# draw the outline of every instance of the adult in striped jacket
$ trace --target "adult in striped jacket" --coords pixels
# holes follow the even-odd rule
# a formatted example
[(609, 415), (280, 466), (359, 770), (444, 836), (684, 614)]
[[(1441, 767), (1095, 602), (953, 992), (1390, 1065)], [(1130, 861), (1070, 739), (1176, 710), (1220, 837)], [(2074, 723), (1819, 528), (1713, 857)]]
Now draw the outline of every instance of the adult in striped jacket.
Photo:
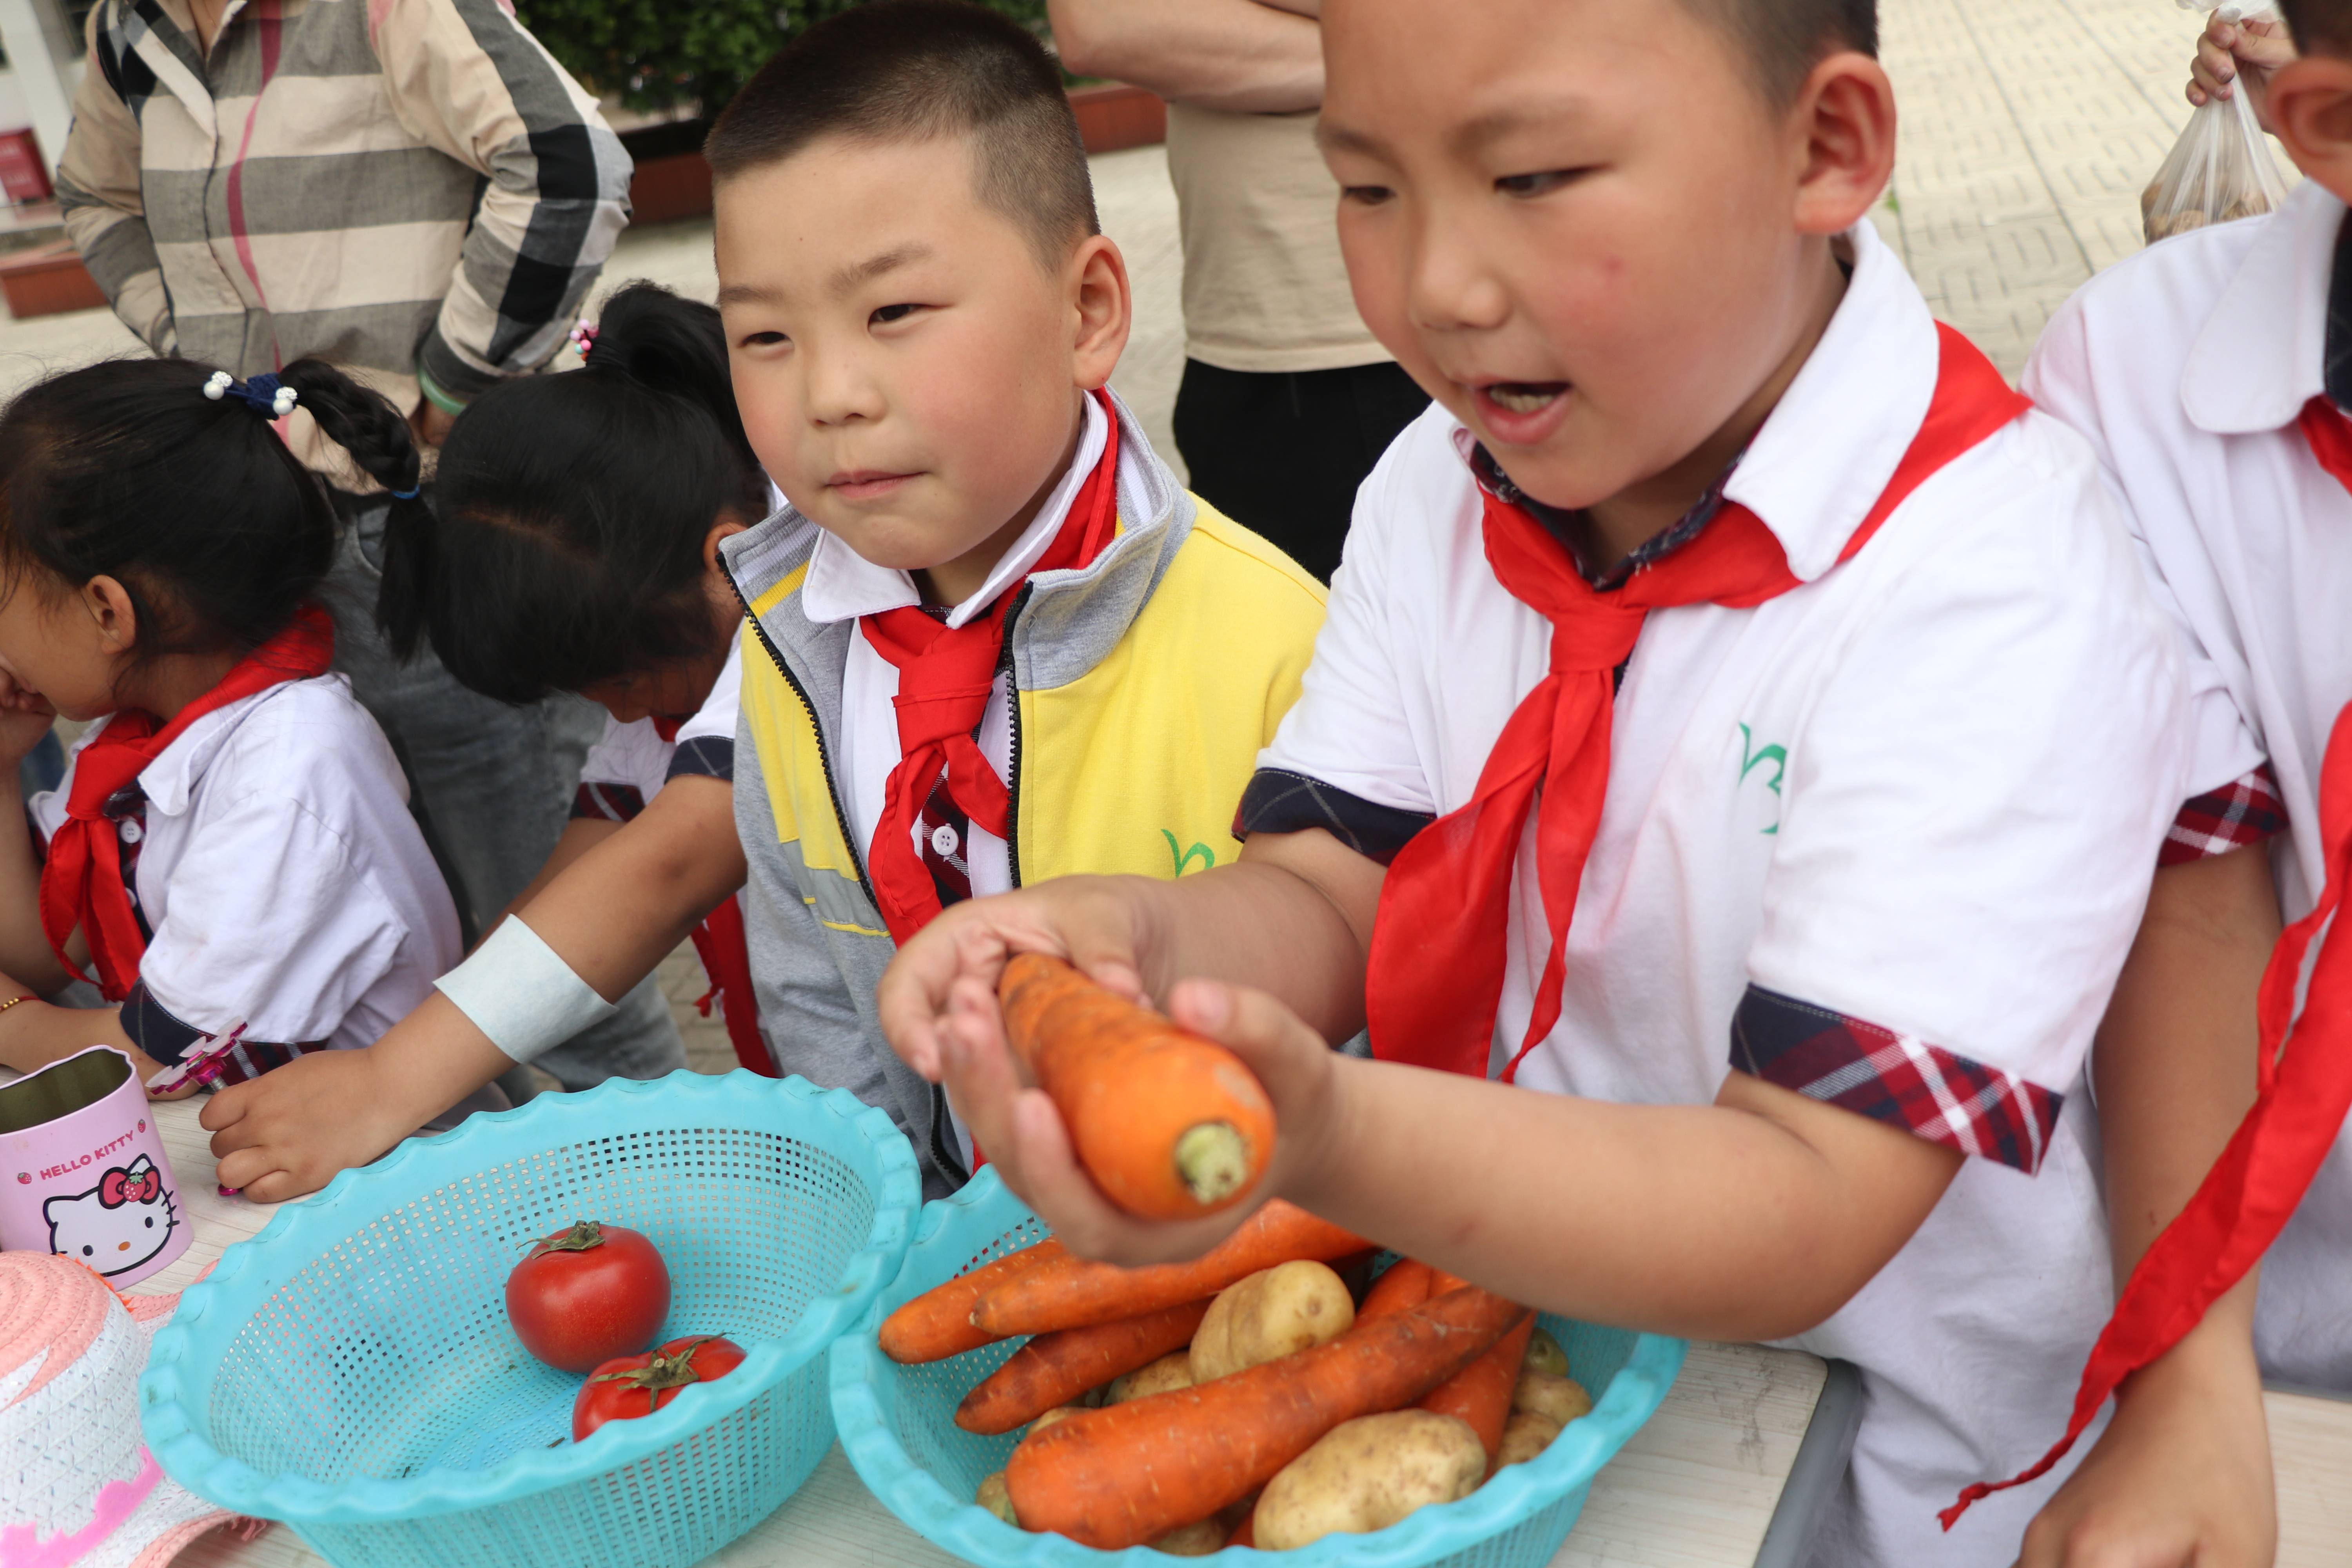
[[(517, 21), (507, 0), (100, 0), (87, 19), (89, 53), (57, 183), (68, 234), (120, 317), (156, 354), (205, 360), (249, 377), (309, 355), (330, 361), (391, 397), (432, 446), (466, 402), (505, 378), (535, 371), (554, 355), (627, 220), (631, 162), (589, 96)], [(513, 710), (459, 688), (428, 653), (404, 667), (392, 659), (372, 621), (384, 508), (383, 494), (298, 411), (284, 430), (298, 452), (338, 487), (346, 526), (334, 575), (337, 661), (400, 752), (469, 932), (485, 928), (533, 876), (561, 833), (578, 767), (602, 718), (572, 699)], [(679, 1064), (681, 1048), (664, 1011), (650, 1003), (602, 1027), (619, 1037), (586, 1047), (583, 1082), (614, 1068), (643, 1077)]]

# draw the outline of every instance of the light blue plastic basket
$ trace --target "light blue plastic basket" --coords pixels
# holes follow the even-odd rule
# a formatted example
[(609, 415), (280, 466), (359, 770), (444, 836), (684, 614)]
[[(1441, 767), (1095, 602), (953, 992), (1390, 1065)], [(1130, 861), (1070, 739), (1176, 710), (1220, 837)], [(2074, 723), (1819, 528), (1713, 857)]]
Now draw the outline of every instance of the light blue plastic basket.
[[(886, 1114), (843, 1092), (736, 1071), (719, 1078), (681, 1071), (654, 1082), (611, 1081), (585, 1094), (552, 1096), (400, 1147), (374, 1166), (341, 1174), (320, 1195), (282, 1209), (257, 1238), (230, 1248), (211, 1278), (189, 1289), (156, 1343), (140, 1392), (147, 1445), (174, 1479), (222, 1508), (285, 1521), (339, 1568), (683, 1568), (735, 1540), (783, 1503), (825, 1454), (833, 1438), (823, 1351), (859, 1319), (901, 1264), (920, 1195), (914, 1154)], [(642, 1418), (610, 1423), (582, 1444), (569, 1441), (571, 1406), (581, 1379), (534, 1361), (515, 1338), (503, 1310), (503, 1283), (529, 1241), (584, 1215), (641, 1229), (660, 1247), (673, 1278), (673, 1306), (661, 1337), (723, 1331), (750, 1352), (742, 1366)]]
[[(901, 1367), (879, 1352), (873, 1335), (884, 1316), (918, 1294), (1045, 1235), (1039, 1221), (986, 1169), (958, 1194), (925, 1207), (903, 1269), (855, 1331), (836, 1340), (830, 1356), (835, 1419), (845, 1454), (867, 1486), (899, 1519), (937, 1545), (982, 1568), (1160, 1568), (1171, 1560), (1141, 1546), (1117, 1554), (1087, 1548), (1059, 1535), (1021, 1532), (971, 1503), (980, 1480), (1003, 1467), (1019, 1436), (978, 1436), (954, 1426), (952, 1414), (964, 1393), (1007, 1358), (1021, 1341), (1002, 1342), (940, 1363)], [(1680, 1370), (1685, 1342), (1544, 1316), (1539, 1321), (1565, 1347), (1573, 1373), (1595, 1396), (1594, 1411), (1570, 1425), (1539, 1458), (1507, 1468), (1463, 1501), (1422, 1509), (1393, 1527), (1370, 1533), (1334, 1535), (1295, 1552), (1263, 1554), (1290, 1568), (1542, 1568), (1573, 1528), (1595, 1474), (1657, 1407)], [(1239, 1563), (1262, 1555), (1250, 1548), (1229, 1548), (1215, 1556)]]

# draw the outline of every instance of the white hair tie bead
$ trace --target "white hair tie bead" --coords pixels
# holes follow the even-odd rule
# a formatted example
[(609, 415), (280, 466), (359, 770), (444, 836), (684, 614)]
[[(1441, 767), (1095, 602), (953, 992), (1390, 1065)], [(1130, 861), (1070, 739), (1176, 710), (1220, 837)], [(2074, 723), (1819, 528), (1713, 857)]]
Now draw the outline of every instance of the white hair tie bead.
[(234, 384), (234, 378), (226, 371), (215, 371), (204, 384), (202, 391), (208, 400), (220, 401)]
[(298, 392), (293, 387), (281, 385), (275, 392), (271, 405), (274, 415), (280, 419), (286, 416), (297, 406)]

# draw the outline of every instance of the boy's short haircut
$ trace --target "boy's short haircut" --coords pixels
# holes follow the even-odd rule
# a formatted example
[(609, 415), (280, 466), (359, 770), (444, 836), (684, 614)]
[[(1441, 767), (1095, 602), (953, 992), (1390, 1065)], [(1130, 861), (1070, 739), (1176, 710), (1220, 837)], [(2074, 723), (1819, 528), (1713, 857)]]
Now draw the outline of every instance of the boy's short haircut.
[(2319, 51), (2341, 57), (2352, 55), (2352, 6), (2340, 0), (2279, 0), (2279, 7), (2298, 49), (2305, 52)]
[(1788, 108), (1814, 66), (1832, 51), (1853, 50), (1875, 58), (1878, 52), (1877, 0), (1681, 0), (1682, 5), (1708, 23), (1732, 31), (1757, 73), (1764, 99), (1775, 109)]
[(1100, 232), (1085, 149), (1055, 60), (1036, 38), (1010, 19), (963, 0), (869, 0), (808, 29), (764, 65), (725, 108), (707, 140), (704, 153), (717, 181), (780, 162), (830, 135), (883, 142), (952, 137), (971, 148), (980, 199), (1023, 226), (1045, 264), (1057, 268), (1077, 238)]

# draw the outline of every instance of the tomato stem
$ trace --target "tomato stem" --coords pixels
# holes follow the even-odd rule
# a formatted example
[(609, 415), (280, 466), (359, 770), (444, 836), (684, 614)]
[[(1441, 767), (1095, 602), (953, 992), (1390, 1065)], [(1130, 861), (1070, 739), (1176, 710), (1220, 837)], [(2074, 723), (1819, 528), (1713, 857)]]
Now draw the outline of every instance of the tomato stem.
[(614, 1382), (648, 1392), (649, 1410), (658, 1404), (658, 1394), (701, 1381), (691, 1362), (699, 1350), (723, 1337), (719, 1335), (705, 1335), (689, 1342), (669, 1355), (656, 1352), (645, 1366), (616, 1372), (596, 1373), (591, 1382)]
[(539, 1238), (525, 1244), (536, 1251), (564, 1251), (578, 1252), (592, 1249), (604, 1244), (604, 1239), (600, 1223), (583, 1218), (575, 1220), (569, 1228), (553, 1236)]

